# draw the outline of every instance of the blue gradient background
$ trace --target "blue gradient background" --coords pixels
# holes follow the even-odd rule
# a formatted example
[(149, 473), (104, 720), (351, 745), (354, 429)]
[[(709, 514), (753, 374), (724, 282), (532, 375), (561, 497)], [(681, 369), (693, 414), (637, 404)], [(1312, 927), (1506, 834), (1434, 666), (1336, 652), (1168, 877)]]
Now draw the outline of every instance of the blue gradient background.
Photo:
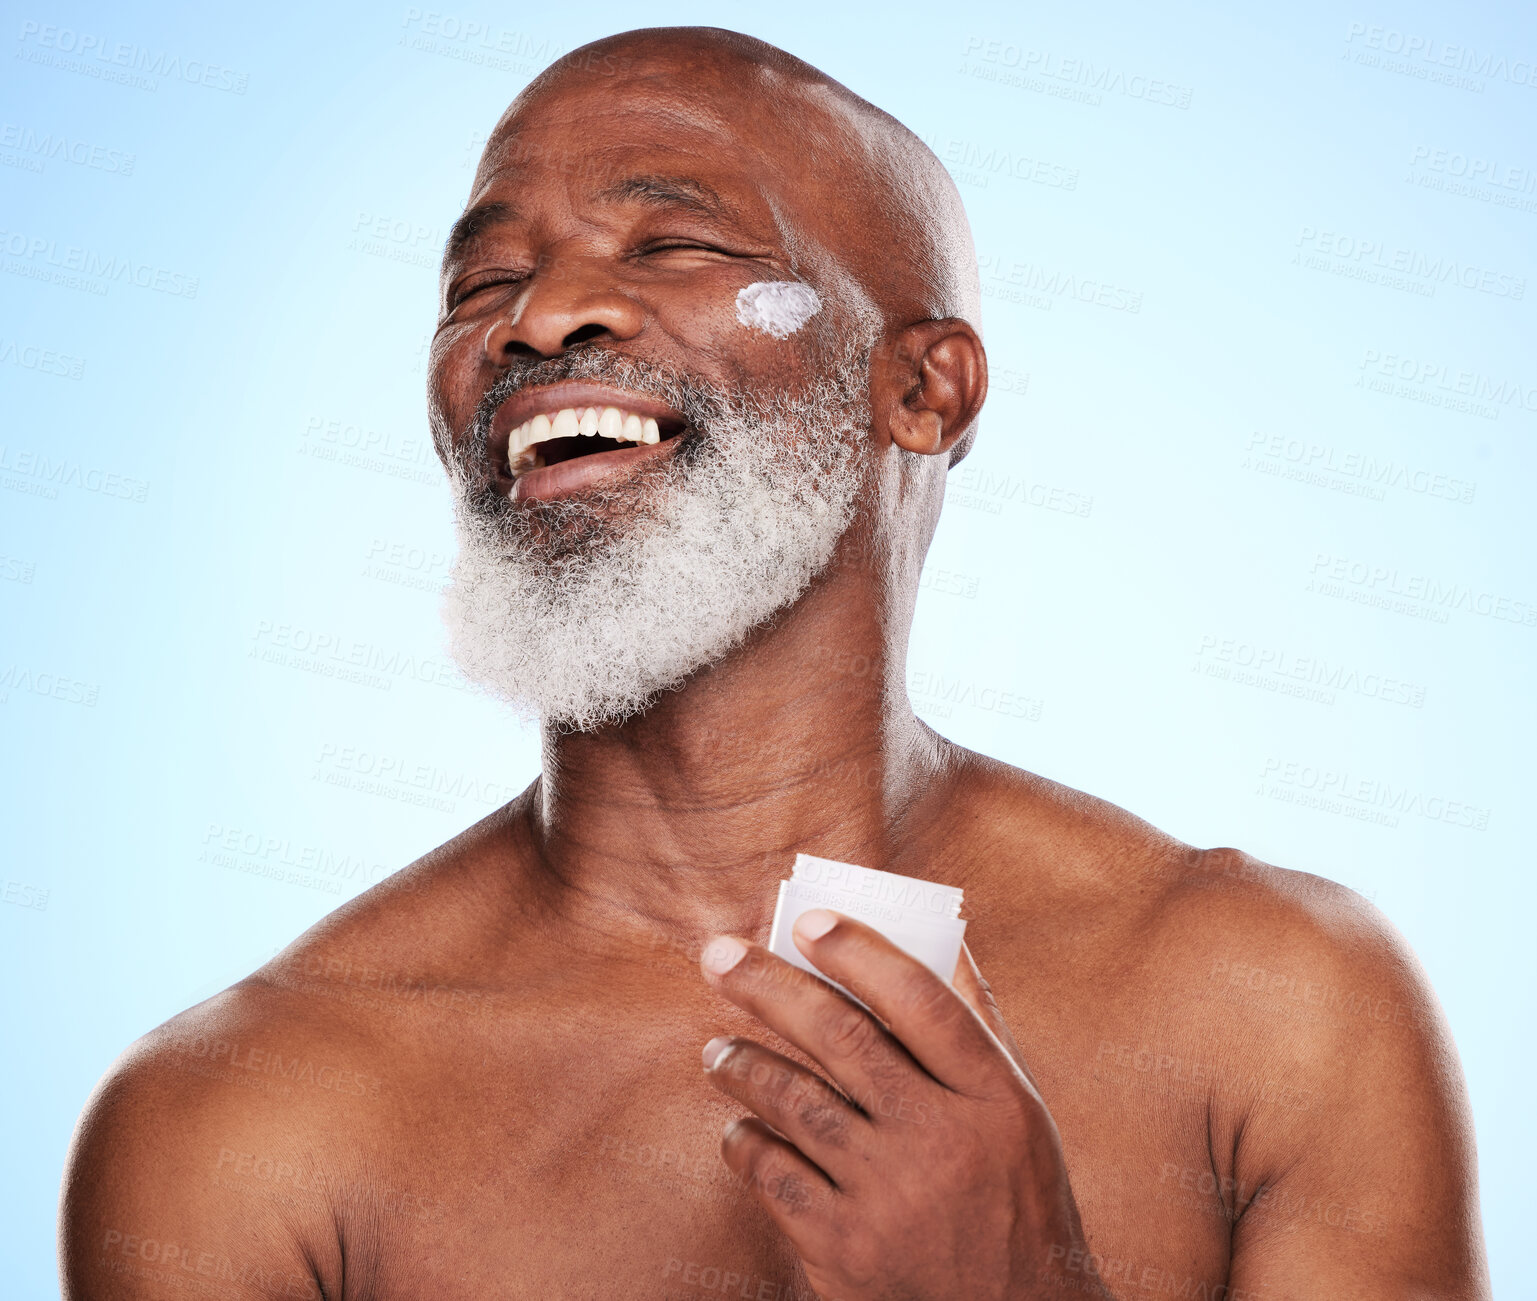
[[(918, 710), (958, 741), (1110, 799), (1198, 846), (1230, 844), (1346, 883), (1374, 900), (1411, 941), (1442, 999), (1466, 1068), (1480, 1142), (1483, 1209), (1498, 1296), (1536, 1296), (1523, 1248), (1531, 1170), (1533, 625), (1453, 608), (1439, 621), (1351, 600), (1387, 584), (1311, 588), (1323, 555), (1530, 606), (1537, 401), (1534, 292), (1508, 292), (1537, 273), (1535, 19), (1528, 5), (1282, 6), (1242, 16), (1227, 6), (885, 6), (871, 20), (792, 0), (769, 8), (734, 3), (453, 8), (281, 4), (225, 15), (187, 4), (5, 8), (0, 471), (0, 729), (3, 733), (5, 1093), (2, 1253), (11, 1297), (54, 1295), (53, 1220), (65, 1145), (87, 1093), (118, 1052), (142, 1032), (242, 976), (343, 900), (490, 811), (537, 771), (535, 736), (459, 685), (444, 662), (435, 603), (452, 549), (448, 500), (425, 436), (423, 359), (435, 312), (435, 259), (485, 134), (511, 96), (552, 56), (606, 32), (658, 22), (732, 25), (786, 46), (883, 106), (951, 155), (993, 285), (1036, 276), (1035, 298), (985, 303), (994, 385), (977, 451), (954, 475), (912, 641)], [(1314, 701), (1206, 673), (1227, 641), (1234, 656), (1310, 657), (1424, 689), (1419, 708), (1344, 689)], [(1304, 803), (1310, 778), (1281, 779), (1290, 762), (1488, 811), (1482, 831), (1409, 811), (1375, 821)], [(1357, 278), (1312, 230), (1490, 271), (1505, 294), (1409, 275), (1429, 295)], [(215, 68), (214, 87), (142, 71), (143, 87), (91, 76), (45, 26)], [(72, 247), (197, 283), (192, 297), (106, 280), (104, 293), (51, 280)], [(1067, 58), (1189, 90), (1185, 108), (1113, 88), (1075, 100)], [(1474, 486), (1470, 502), (1340, 472), (1351, 452)], [(1507, 63), (1463, 87), (1430, 80), (1428, 60), (1390, 56), (1395, 40)], [(331, 656), (280, 655), (281, 627), (373, 660), (375, 683), (338, 681)], [(1457, 194), (1437, 149), (1498, 163), (1500, 185)], [(1469, 411), (1434, 404), (1461, 371), (1493, 397)], [(1038, 287), (1067, 275), (1112, 287), (1110, 307)], [(1298, 461), (1308, 447), (1333, 449), (1324, 483), (1294, 477)], [(1406, 378), (1381, 375), (1369, 357), (1407, 358)], [(50, 135), (83, 162), (37, 150)], [(1032, 82), (1008, 84), (1033, 49)]]

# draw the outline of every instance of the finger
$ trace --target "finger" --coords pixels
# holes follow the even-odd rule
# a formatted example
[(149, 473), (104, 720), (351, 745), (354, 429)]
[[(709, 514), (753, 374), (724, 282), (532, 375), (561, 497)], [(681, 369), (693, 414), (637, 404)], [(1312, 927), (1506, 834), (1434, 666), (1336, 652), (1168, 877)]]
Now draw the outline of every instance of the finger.
[(721, 1156), (739, 1183), (758, 1199), (795, 1245), (806, 1241), (833, 1218), (833, 1209), (838, 1193), (824, 1174), (757, 1117), (745, 1117), (729, 1123), (722, 1134)]
[(958, 958), (952, 983), (956, 990), (978, 1014), (1034, 1086), (1035, 1082), (1016, 1039), (1007, 1023), (988, 983), (982, 976), (967, 945), (963, 942)]
[(828, 1176), (833, 1185), (843, 1188), (861, 1165), (854, 1153), (866, 1150), (871, 1131), (870, 1122), (851, 1102), (815, 1073), (779, 1053), (750, 1040), (724, 1036), (710, 1041), (704, 1049), (705, 1071), (712, 1084), (752, 1110)]
[(712, 938), (701, 955), (701, 969), (714, 988), (820, 1064), (834, 1085), (873, 1119), (876, 1110), (866, 1103), (892, 1098), (906, 1100), (909, 1111), (915, 1103), (933, 1095), (934, 1083), (876, 1018), (822, 980), (758, 946), (728, 935)]
[(816, 968), (854, 993), (885, 1022), (896, 1039), (935, 1080), (956, 1091), (971, 1094), (989, 1093), (999, 1082), (1000, 1045), (981, 1015), (946, 981), (872, 927), (831, 910), (812, 909), (798, 917), (792, 933), (798, 948)]

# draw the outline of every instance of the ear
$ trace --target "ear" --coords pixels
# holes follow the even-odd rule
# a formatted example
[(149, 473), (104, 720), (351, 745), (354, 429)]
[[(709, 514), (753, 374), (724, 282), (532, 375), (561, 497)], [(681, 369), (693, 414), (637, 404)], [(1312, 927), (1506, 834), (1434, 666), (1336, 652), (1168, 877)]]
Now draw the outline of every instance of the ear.
[(886, 440), (920, 455), (941, 455), (957, 451), (952, 463), (969, 448), (970, 435), (987, 393), (987, 366), (985, 350), (972, 325), (957, 317), (923, 321), (905, 328), (896, 337), (881, 344), (872, 360), (872, 428), (884, 446)]

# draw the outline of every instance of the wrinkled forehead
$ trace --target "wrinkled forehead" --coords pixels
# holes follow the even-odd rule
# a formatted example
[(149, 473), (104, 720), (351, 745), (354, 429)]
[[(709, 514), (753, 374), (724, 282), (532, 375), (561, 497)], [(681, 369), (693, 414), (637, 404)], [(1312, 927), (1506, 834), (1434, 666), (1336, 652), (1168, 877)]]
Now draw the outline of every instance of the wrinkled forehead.
[(730, 156), (750, 149), (755, 156), (745, 161), (748, 167), (761, 163), (751, 116), (743, 113), (732, 95), (710, 85), (687, 85), (677, 76), (639, 75), (585, 78), (567, 73), (552, 81), (542, 77), (517, 97), (494, 128), (481, 162), (482, 168), (515, 162), (521, 141), (524, 152), (537, 143), (582, 151), (610, 143), (686, 147)]
[(630, 177), (655, 174), (694, 180), (742, 210), (755, 210), (760, 218), (778, 209), (779, 170), (751, 134), (702, 101), (672, 92), (648, 93), (644, 87), (620, 86), (602, 88), (604, 93), (578, 94), (572, 90), (548, 91), (526, 104), (516, 102), (492, 132), (475, 177), (477, 197), (494, 187), (513, 188), (536, 200), (545, 191), (567, 193), (576, 204), (599, 196)]
[(837, 204), (827, 197), (830, 187), (846, 194), (852, 187), (836, 173), (842, 160), (851, 164), (836, 121), (798, 89), (787, 85), (746, 87), (728, 85), (717, 69), (691, 80), (687, 69), (671, 74), (590, 76), (570, 72), (551, 84), (536, 85), (514, 102), (493, 131), (478, 168), (471, 205), (489, 198), (535, 201), (557, 195), (580, 217), (631, 185), (632, 197), (647, 198), (642, 181), (676, 182), (665, 192), (674, 199), (694, 193), (702, 216), (711, 211), (779, 249), (800, 270), (839, 276), (852, 263), (845, 248), (848, 226), (836, 219)]

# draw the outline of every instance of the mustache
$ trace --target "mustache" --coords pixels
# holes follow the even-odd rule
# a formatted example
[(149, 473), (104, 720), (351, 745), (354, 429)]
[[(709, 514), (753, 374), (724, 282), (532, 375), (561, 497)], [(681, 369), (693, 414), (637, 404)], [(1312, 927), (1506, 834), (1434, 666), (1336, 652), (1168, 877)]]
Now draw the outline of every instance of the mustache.
[(601, 382), (659, 399), (680, 413), (692, 428), (701, 429), (721, 407), (709, 384), (671, 364), (644, 361), (598, 346), (586, 345), (566, 353), (546, 359), (514, 358), (503, 375), (499, 376), (485, 392), (472, 417), (462, 444), (473, 454), (483, 456), (495, 412), (506, 400), (526, 388), (573, 380)]
[[(503, 527), (514, 527), (522, 516), (553, 522), (563, 520), (575, 543), (600, 526), (588, 520), (590, 506), (578, 501), (537, 502), (515, 509), (510, 499), (498, 492), (488, 471), (488, 442), (495, 414), (502, 404), (524, 389), (573, 380), (608, 384), (660, 400), (682, 416), (687, 426), (669, 472), (674, 474), (695, 464), (710, 442), (722, 414), (732, 407), (732, 399), (707, 381), (672, 364), (641, 360), (599, 345), (587, 344), (550, 358), (515, 357), (483, 394), (463, 434), (446, 459), (450, 482), (467, 520), (500, 521)], [(608, 502), (610, 513), (622, 513), (616, 503)], [(631, 503), (633, 509), (642, 509), (638, 501)]]
[[(503, 403), (524, 389), (572, 380), (607, 384), (658, 399), (682, 416), (686, 427), (664, 473), (685, 472), (713, 455), (721, 431), (733, 422), (773, 420), (785, 416), (797, 400), (815, 394), (815, 400), (838, 407), (861, 403), (865, 428), (869, 419), (867, 384), (874, 341), (858, 338), (845, 341), (841, 349), (818, 354), (818, 377), (802, 395), (789, 393), (776, 385), (761, 391), (743, 384), (729, 390), (674, 363), (644, 360), (596, 343), (586, 343), (551, 358), (513, 357), (484, 393), (461, 436), (445, 458), (452, 487), (471, 506), (486, 516), (511, 514), (511, 501), (496, 491), (487, 470), (489, 437), (495, 414)], [(552, 502), (524, 508), (524, 513), (556, 516), (580, 510), (580, 503)]]

